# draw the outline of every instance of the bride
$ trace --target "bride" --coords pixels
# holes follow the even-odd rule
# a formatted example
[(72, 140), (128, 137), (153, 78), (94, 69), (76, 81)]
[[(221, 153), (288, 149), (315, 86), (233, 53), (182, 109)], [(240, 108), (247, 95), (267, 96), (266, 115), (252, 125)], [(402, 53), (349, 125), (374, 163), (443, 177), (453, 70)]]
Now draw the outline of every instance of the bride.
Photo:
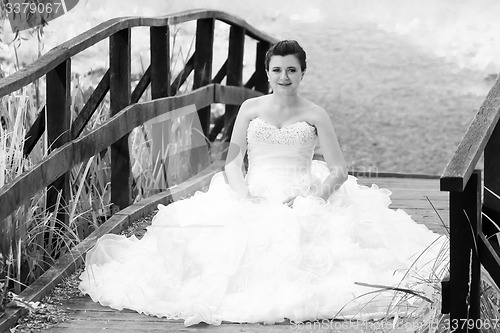
[[(418, 293), (423, 291), (418, 282), (424, 276), (431, 274), (442, 238), (412, 220), (404, 211), (389, 209), (389, 190), (358, 185), (356, 178), (347, 175), (347, 167), (337, 140), (332, 123), (326, 111), (299, 95), (298, 90), (306, 70), (306, 54), (297, 42), (284, 40), (271, 47), (266, 56), (266, 69), (273, 94), (247, 100), (241, 107), (235, 122), (224, 172), (215, 174), (207, 192), (198, 192), (191, 197), (160, 208), (143, 239), (109, 234), (102, 237), (86, 256), (86, 269), (81, 275), (80, 289), (95, 301), (119, 310), (126, 308), (150, 315), (185, 320), (186, 326), (204, 322), (217, 325), (222, 321), (275, 323), (288, 319), (295, 322), (332, 318), (353, 319), (379, 318), (394, 310), (404, 312), (423, 299), (391, 290), (374, 293), (373, 285), (408, 288)], [(312, 160), (315, 146), (319, 141), (325, 161)], [(243, 158), (247, 152), (249, 163), (246, 175), (242, 172)]]

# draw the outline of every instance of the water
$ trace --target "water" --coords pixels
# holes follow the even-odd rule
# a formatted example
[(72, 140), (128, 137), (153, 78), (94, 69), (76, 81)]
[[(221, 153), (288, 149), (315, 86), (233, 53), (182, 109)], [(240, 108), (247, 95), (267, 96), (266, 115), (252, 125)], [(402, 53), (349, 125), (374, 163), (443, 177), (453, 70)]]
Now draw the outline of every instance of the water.
[[(494, 15), (500, 11), (500, 4), (493, 0), (460, 1), (440, 0), (409, 1), (405, 0), (310, 0), (305, 3), (299, 0), (277, 1), (182, 1), (148, 1), (148, 6), (139, 6), (134, 2), (113, 0), (101, 3), (96, 0), (83, 0), (73, 11), (54, 21), (47, 27), (45, 51), (87, 29), (111, 17), (130, 15), (155, 15), (195, 8), (211, 8), (224, 10), (242, 17), (249, 23), (275, 37), (297, 39), (306, 49), (308, 56), (308, 68), (301, 93), (325, 108), (330, 113), (347, 160), (356, 169), (374, 168), (383, 171), (440, 174), (452, 155), (500, 69), (500, 43), (497, 34), (500, 29), (500, 22)], [(74, 61), (73, 66), (82, 71), (89, 67), (107, 67), (107, 60), (102, 55), (108, 44), (103, 43), (86, 56)], [(133, 42), (133, 69), (140, 71), (142, 65), (148, 63), (148, 38), (136, 38)], [(252, 51), (250, 50), (247, 59), (251, 63)]]

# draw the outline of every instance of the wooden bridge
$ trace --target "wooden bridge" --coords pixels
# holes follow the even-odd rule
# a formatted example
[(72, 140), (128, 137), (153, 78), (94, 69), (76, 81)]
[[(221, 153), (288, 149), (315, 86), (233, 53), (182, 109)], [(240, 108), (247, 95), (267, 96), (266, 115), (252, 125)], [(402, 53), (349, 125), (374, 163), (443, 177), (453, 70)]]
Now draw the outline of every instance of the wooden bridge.
[[(191, 168), (192, 178), (133, 204), (131, 192), (131, 171), (128, 137), (133, 129), (159, 116), (166, 118), (178, 117), (181, 109), (194, 103), (204, 136), (214, 141), (221, 130), (227, 138), (239, 106), (245, 99), (270, 92), (263, 65), (265, 52), (276, 40), (252, 27), (243, 20), (223, 12), (207, 10), (197, 10), (159, 17), (130, 17), (110, 20), (58, 46), (27, 67), (0, 81), (0, 96), (6, 96), (45, 76), (46, 82), (46, 103), (28, 133), (23, 155), (28, 155), (46, 130), (51, 152), (43, 160), (0, 189), (0, 223), (4, 224), (15, 219), (15, 214), (38, 191), (48, 188), (47, 207), (51, 207), (59, 200), (70, 202), (69, 173), (73, 167), (110, 148), (111, 152), (111, 199), (114, 215), (76, 246), (60, 257), (57, 262), (19, 295), (27, 302), (40, 300), (68, 275), (81, 265), (83, 256), (103, 234), (122, 230), (136, 220), (151, 213), (159, 203), (167, 204), (175, 198), (191, 194), (207, 185), (212, 175), (223, 167), (223, 159), (209, 164), (202, 152), (198, 154), (198, 165)], [(402, 208), (418, 222), (426, 225), (433, 231), (450, 234), (450, 278), (443, 282), (443, 313), (450, 313), (451, 318), (479, 319), (480, 262), (500, 284), (500, 260), (497, 253), (498, 244), (489, 237), (499, 231), (493, 227), (500, 216), (500, 207), (496, 193), (500, 193), (500, 131), (497, 127), (500, 109), (500, 81), (493, 87), (449, 164), (441, 177), (402, 174), (356, 173), (362, 184), (376, 183), (393, 191), (391, 208)], [(71, 320), (57, 325), (52, 331), (65, 331), (107, 329), (113, 331), (190, 331), (198, 328), (185, 329), (181, 322), (150, 317), (127, 311), (118, 312), (101, 306), (85, 297), (71, 300), (62, 305), (72, 311)], [(76, 118), (71, 124), (71, 57), (105, 39), (109, 39), (109, 68)], [(195, 52), (175, 79), (171, 80), (170, 47), (170, 26), (190, 21), (197, 22)], [(150, 26), (151, 65), (131, 92), (131, 29), (140, 26)], [(214, 76), (212, 70), (215, 20), (224, 22), (230, 26), (227, 60)], [(227, 323), (219, 327), (204, 327), (204, 331), (289, 331), (292, 325), (236, 325)], [(256, 41), (255, 70), (247, 82), (242, 82), (243, 58), (246, 36)], [(97, 128), (85, 132), (86, 125), (109, 91), (111, 118)], [(5, 331), (28, 311), (24, 308), (7, 307), (0, 319), (0, 332)], [(215, 103), (225, 104), (224, 116), (211, 122), (211, 106)], [(177, 94), (192, 71), (194, 88), (189, 93)], [(57, 212), (60, 223), (68, 223), (68, 213), (62, 209)], [(149, 85), (151, 89), (151, 101), (138, 102)], [(473, 171), (484, 153), (484, 181), (480, 170)], [(469, 296), (469, 266), (472, 277)]]

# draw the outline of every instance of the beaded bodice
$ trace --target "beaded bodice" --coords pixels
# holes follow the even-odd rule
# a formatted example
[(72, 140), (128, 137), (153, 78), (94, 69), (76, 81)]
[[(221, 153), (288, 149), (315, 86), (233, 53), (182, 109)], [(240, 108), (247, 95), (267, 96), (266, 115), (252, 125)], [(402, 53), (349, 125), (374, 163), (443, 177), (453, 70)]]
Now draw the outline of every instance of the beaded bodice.
[(249, 127), (247, 133), (247, 138), (248, 142), (260, 142), (276, 144), (286, 144), (290, 145), (297, 144), (304, 144), (316, 138), (316, 128), (305, 121), (301, 121), (279, 128), (266, 122), (259, 117), (256, 117), (250, 121)]
[(248, 155), (248, 170), (246, 178), (250, 194), (260, 197), (276, 200), (282, 200), (288, 197), (307, 194), (312, 181), (311, 174), (311, 164), (317, 139), (316, 127), (304, 121), (300, 121), (280, 128), (268, 123), (258, 116), (250, 121), (247, 131)]

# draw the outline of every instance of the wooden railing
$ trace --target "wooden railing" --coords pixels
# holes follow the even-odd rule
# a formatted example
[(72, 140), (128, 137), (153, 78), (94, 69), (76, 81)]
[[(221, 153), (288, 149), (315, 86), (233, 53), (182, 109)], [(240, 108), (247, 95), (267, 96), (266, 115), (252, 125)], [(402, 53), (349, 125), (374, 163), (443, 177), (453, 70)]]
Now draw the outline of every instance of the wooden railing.
[[(131, 204), (131, 169), (128, 142), (128, 135), (134, 128), (159, 115), (186, 105), (196, 104), (201, 125), (205, 136), (214, 138), (217, 133), (210, 133), (210, 104), (215, 103), (227, 104), (226, 111), (215, 130), (224, 129), (227, 137), (239, 105), (247, 98), (268, 92), (268, 84), (264, 68), (265, 52), (276, 40), (252, 27), (243, 20), (227, 13), (210, 10), (194, 10), (158, 17), (128, 17), (109, 20), (56, 47), (30, 65), (0, 81), (0, 98), (46, 76), (46, 103), (27, 135), (23, 154), (28, 155), (42, 135), (43, 131), (47, 130), (48, 143), (51, 148), (51, 153), (36, 165), (0, 189), (0, 223), (28, 200), (38, 191), (48, 187), (47, 207), (52, 206), (60, 194), (63, 202), (69, 202), (69, 172), (73, 166), (84, 161), (111, 146), (111, 198), (115, 212)], [(74, 121), (70, 124), (71, 83), (71, 57), (105, 39), (109, 39), (109, 68)], [(185, 67), (171, 83), (169, 26), (195, 20), (197, 24), (195, 50)], [(151, 63), (133, 91), (131, 91), (131, 29), (140, 26), (150, 26)], [(230, 24), (228, 58), (213, 78), (212, 71), (214, 32), (215, 19)], [(255, 71), (246, 84), (242, 82), (243, 59), (245, 35), (257, 40)], [(93, 131), (81, 136), (86, 125), (109, 91), (111, 118)], [(193, 92), (180, 96), (175, 96), (182, 85), (194, 70)], [(150, 84), (153, 103), (137, 103)], [(61, 212), (58, 219), (67, 223), (68, 214)], [(218, 84), (226, 77), (226, 87)], [(45, 116), (48, 120), (45, 128)]]
[[(499, 287), (500, 285), (500, 248), (496, 237), (491, 237), (500, 231), (500, 178), (500, 126), (498, 122), (500, 115), (500, 77), (490, 91), (441, 177), (440, 186), (442, 191), (449, 191), (450, 219), (450, 275), (443, 283), (443, 313), (449, 313), (452, 322), (457, 324), (455, 332), (478, 332), (482, 321), (480, 317), (480, 298), (481, 264), (487, 270)], [(484, 152), (484, 179), (481, 170), (475, 170), (478, 161)]]

